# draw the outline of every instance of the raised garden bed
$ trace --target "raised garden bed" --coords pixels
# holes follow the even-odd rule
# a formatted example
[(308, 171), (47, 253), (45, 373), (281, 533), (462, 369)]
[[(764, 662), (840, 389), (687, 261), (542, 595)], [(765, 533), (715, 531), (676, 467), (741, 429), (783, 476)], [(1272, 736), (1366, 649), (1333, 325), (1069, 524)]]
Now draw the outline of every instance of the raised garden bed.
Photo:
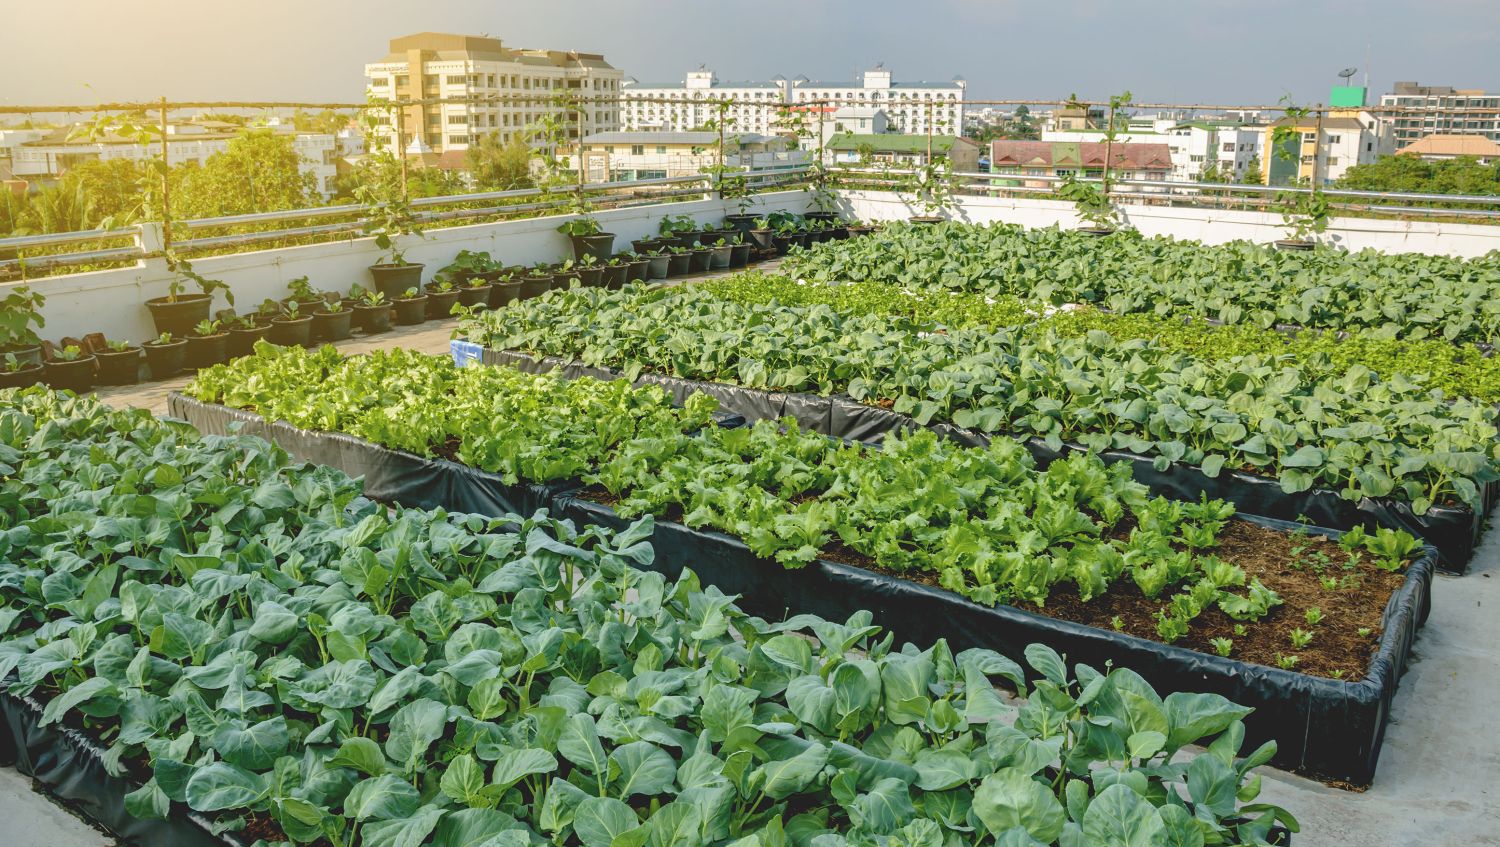
[[(1435, 506), (1419, 517), (1407, 503), (1390, 498), (1346, 499), (1330, 489), (1314, 489), (1287, 495), (1275, 479), (1225, 468), (1215, 479), (1193, 466), (1172, 462), (1165, 471), (1157, 470), (1153, 458), (1116, 449), (1097, 454), (1107, 462), (1130, 462), (1133, 476), (1160, 495), (1193, 502), (1202, 496), (1230, 501), (1240, 512), (1287, 521), (1305, 518), (1314, 525), (1342, 531), (1361, 526), (1368, 528), (1385, 527), (1405, 530), (1437, 548), (1443, 570), (1464, 574), (1500, 494), (1500, 482), (1484, 486), (1484, 510), (1476, 511), (1463, 506)], [(646, 372), (635, 383), (662, 386), (681, 403), (694, 392), (716, 397), (722, 410), (743, 416), (747, 421), (793, 417), (803, 428), (851, 441), (878, 442), (886, 433), (921, 428), (910, 416), (862, 403), (846, 395), (822, 396), (804, 393), (778, 392), (721, 383), (705, 382)], [(570, 379), (586, 376), (602, 379), (624, 379), (622, 372), (552, 357), (536, 357), (517, 351), (483, 349), (480, 361), (533, 373), (557, 372)], [(983, 446), (991, 441), (988, 434), (936, 421), (926, 427), (964, 445)], [(1042, 466), (1064, 454), (1087, 451), (1081, 445), (1066, 443), (1057, 451), (1037, 437), (1023, 441)]]

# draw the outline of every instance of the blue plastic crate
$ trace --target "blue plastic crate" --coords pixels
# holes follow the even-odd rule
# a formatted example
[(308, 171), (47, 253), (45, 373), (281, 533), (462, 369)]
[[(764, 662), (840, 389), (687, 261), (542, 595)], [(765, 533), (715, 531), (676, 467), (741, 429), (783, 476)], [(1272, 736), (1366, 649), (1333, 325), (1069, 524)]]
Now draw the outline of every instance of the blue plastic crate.
[(450, 345), (450, 352), (456, 366), (461, 368), (467, 366), (469, 362), (480, 363), (482, 348), (479, 344), (464, 340), (451, 340)]

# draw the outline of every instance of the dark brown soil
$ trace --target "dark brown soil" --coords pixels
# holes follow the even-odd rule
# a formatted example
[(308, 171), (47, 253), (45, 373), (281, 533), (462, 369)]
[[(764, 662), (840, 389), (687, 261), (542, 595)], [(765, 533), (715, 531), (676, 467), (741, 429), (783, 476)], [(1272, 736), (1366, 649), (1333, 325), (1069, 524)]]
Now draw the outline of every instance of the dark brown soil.
[[(1385, 605), (1405, 580), (1405, 571), (1389, 572), (1372, 566), (1367, 555), (1351, 566), (1351, 557), (1335, 543), (1321, 536), (1282, 532), (1233, 518), (1219, 535), (1219, 547), (1205, 551), (1243, 568), (1247, 582), (1257, 578), (1284, 601), (1261, 620), (1239, 623), (1215, 607), (1204, 610), (1174, 645), (1214, 655), (1213, 638), (1231, 638), (1230, 658), (1277, 668), (1279, 657), (1296, 656), (1295, 672), (1356, 682), (1364, 677), (1379, 643)], [(1145, 597), (1128, 575), (1115, 583), (1109, 592), (1084, 603), (1072, 586), (1061, 586), (1042, 607), (1021, 603), (1017, 607), (1032, 612), (1160, 642), (1156, 613), (1166, 606), (1173, 591), (1169, 588), (1155, 599)], [(824, 559), (939, 588), (938, 574), (923, 571), (897, 572), (876, 565), (872, 559), (836, 541), (820, 551)], [(585, 499), (613, 507), (619, 500), (597, 485), (580, 492)], [(1294, 647), (1289, 634), (1295, 628), (1314, 633), (1312, 641), (1304, 647)], [(1315, 607), (1324, 616), (1315, 626), (1307, 623), (1306, 612)], [(680, 520), (681, 509), (676, 506), (662, 520)], [(1128, 521), (1115, 528), (1121, 537), (1129, 532)], [(1325, 577), (1339, 582), (1334, 588), (1323, 587)], [(1243, 627), (1244, 635), (1236, 635), (1236, 626)]]
[[(1295, 672), (1356, 682), (1363, 677), (1378, 646), (1385, 605), (1405, 579), (1405, 572), (1386, 572), (1371, 565), (1366, 557), (1351, 569), (1346, 567), (1351, 557), (1336, 544), (1320, 536), (1288, 534), (1234, 518), (1220, 534), (1220, 547), (1207, 551), (1244, 569), (1247, 579), (1258, 578), (1284, 601), (1260, 621), (1239, 623), (1216, 608), (1207, 609), (1192, 622), (1187, 635), (1173, 644), (1206, 653), (1215, 653), (1210, 639), (1224, 637), (1234, 641), (1229, 658), (1275, 667), (1279, 656), (1297, 656)], [(1155, 599), (1146, 598), (1127, 576), (1116, 583), (1108, 593), (1084, 603), (1070, 585), (1055, 592), (1044, 607), (1016, 603), (1024, 610), (1104, 629), (1114, 629), (1159, 643), (1156, 614), (1170, 598), (1170, 588)], [(875, 565), (871, 559), (838, 543), (822, 551), (826, 559), (940, 588), (936, 574), (927, 572), (897, 573)], [(1314, 640), (1304, 648), (1295, 648), (1288, 635), (1293, 628), (1314, 632)], [(1318, 608), (1324, 616), (1318, 625), (1308, 625), (1305, 615), (1309, 608)], [(1330, 591), (1320, 580), (1328, 576), (1342, 582)], [(1244, 627), (1245, 635), (1235, 635), (1235, 625)]]

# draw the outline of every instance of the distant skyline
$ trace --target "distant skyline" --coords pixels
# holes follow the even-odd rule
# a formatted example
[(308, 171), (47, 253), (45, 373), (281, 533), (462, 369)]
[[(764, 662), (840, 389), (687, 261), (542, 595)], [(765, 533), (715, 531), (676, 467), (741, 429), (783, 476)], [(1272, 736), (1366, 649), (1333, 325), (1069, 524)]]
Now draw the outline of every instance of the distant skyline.
[(1061, 0), (1041, 6), (1009, 0), (932, 0), (917, 4), (887, 0), (815, 0), (736, 3), (675, 0), (552, 0), (548, 2), (448, 0), (420, 3), (385, 0), (262, 0), (219, 4), (173, 0), (73, 0), (66, 4), (14, 3), (0, 37), (0, 104), (46, 105), (146, 99), (356, 101), (363, 99), (362, 65), (385, 54), (389, 38), (424, 30), (493, 35), (510, 45), (599, 52), (627, 74), (644, 81), (675, 80), (704, 63), (727, 81), (803, 75), (813, 79), (854, 79), (859, 71), (881, 61), (902, 80), (946, 81), (959, 74), (968, 80), (970, 99), (1064, 99), (1070, 94), (1097, 101), (1128, 88), (1139, 102), (1273, 104), (1285, 93), (1298, 103), (1324, 102), (1340, 68), (1358, 67), (1357, 83), (1369, 72), (1372, 100), (1398, 80), (1495, 90), (1500, 87), (1500, 3), (1489, 0), (1331, 2), (1324, 0), (1273, 0), (1247, 5), (1222, 2)]

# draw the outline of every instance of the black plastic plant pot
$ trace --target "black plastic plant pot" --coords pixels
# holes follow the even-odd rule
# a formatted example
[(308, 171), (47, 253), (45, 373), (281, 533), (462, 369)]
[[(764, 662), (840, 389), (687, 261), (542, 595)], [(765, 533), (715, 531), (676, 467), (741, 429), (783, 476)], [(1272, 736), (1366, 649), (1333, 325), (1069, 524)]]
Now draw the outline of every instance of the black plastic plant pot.
[(616, 265), (609, 265), (604, 267), (602, 279), (604, 287), (613, 290), (619, 290), (624, 286), (629, 268), (627, 264), (620, 264)]
[(712, 248), (706, 247), (694, 248), (689, 254), (690, 258), (690, 273), (701, 273), (709, 270), (713, 252)]
[(685, 275), (690, 272), (692, 260), (692, 253), (673, 253), (669, 258), (669, 268), (668, 273), (669, 277), (676, 277)]
[(521, 299), (522, 284), (521, 280), (503, 280), (492, 283), (488, 300), (489, 308), (497, 309)]
[(567, 271), (559, 271), (554, 275), (552, 284), (549, 290), (565, 290), (571, 287), (575, 283), (580, 281), (579, 277), (576, 271), (571, 269)]
[(519, 298), (524, 300), (541, 296), (550, 290), (553, 277), (551, 274), (540, 274), (533, 272), (521, 278), (520, 283)]
[(94, 356), (85, 356), (76, 360), (68, 361), (48, 361), (43, 364), (45, 382), (56, 389), (65, 389), (81, 393), (91, 390), (95, 383), (95, 374), (96, 360)]
[(270, 330), (269, 324), (249, 328), (241, 327), (232, 327), (227, 331), (229, 336), (226, 345), (227, 353), (230, 358), (236, 358), (252, 354), (255, 343), (268, 337)]
[(492, 297), (492, 283), (487, 283), (482, 285), (476, 286), (466, 284), (456, 289), (458, 293), (458, 302), (465, 307), (484, 306), (490, 304)]
[(389, 300), (393, 300), (410, 288), (420, 287), (424, 265), (420, 263), (395, 264), (384, 263), (370, 266), (369, 270), (372, 276), (376, 290)]
[(612, 254), (615, 234), (602, 232), (593, 235), (583, 236), (569, 236), (575, 260), (582, 261), (584, 256), (607, 257)]
[(335, 341), (347, 339), (352, 335), (353, 312), (346, 308), (336, 312), (326, 311), (314, 312), (311, 317), (312, 321), (311, 333), (315, 340), (326, 341)]
[(700, 233), (696, 231), (690, 231), (688, 232), (678, 232), (671, 236), (668, 240), (685, 249), (693, 249), (699, 246)]
[(592, 266), (579, 268), (577, 272), (583, 286), (588, 287), (600, 287), (603, 283), (603, 278), (605, 270), (604, 266), (597, 266)]
[(187, 343), (184, 339), (165, 344), (145, 343), (143, 347), (151, 377), (155, 380), (166, 379), (179, 373), (185, 368)]
[(770, 229), (751, 229), (747, 233), (753, 244), (757, 247), (763, 250), (769, 250), (777, 248), (774, 238), (774, 231)]
[(785, 256), (791, 247), (799, 243), (797, 239), (791, 235), (778, 235), (772, 236), (773, 248), (778, 256)]
[[(1132, 669), (1158, 690), (1215, 693), (1256, 710), (1245, 719), (1247, 750), (1273, 738), (1278, 743), (1275, 766), (1363, 786), (1373, 779), (1390, 706), (1418, 629), (1429, 615), (1435, 551), (1428, 548), (1387, 603), (1380, 643), (1363, 680), (1352, 682), (1317, 677), (1207, 654), (1005, 606), (986, 607), (948, 591), (821, 559), (794, 571), (756, 557), (739, 539), (717, 532), (696, 530), (658, 519), (652, 543), (657, 555), (650, 567), (672, 579), (690, 567), (705, 584), (737, 596), (746, 612), (772, 619), (808, 613), (839, 621), (863, 609), (899, 640), (925, 644), (944, 638), (955, 651), (974, 647), (992, 649), (1004, 655), (1021, 655), (1028, 643), (1044, 643), (1073, 661), (1101, 668), (1108, 663)], [(553, 513), (586, 524), (622, 529), (628, 523), (607, 506), (562, 494)], [(1299, 524), (1242, 516), (1247, 520), (1283, 531), (1297, 531)], [(1331, 531), (1307, 527), (1312, 534), (1338, 535)]]
[(820, 211), (812, 211), (804, 213), (803, 217), (808, 220), (831, 222), (837, 220), (837, 216), (834, 212)]
[(17, 344), (15, 345), (0, 345), (0, 361), (4, 361), (5, 355), (13, 355), (20, 364), (34, 364), (40, 366), (43, 362), (43, 352), (41, 344)]
[(857, 226), (850, 226), (846, 228), (850, 237), (858, 237), (871, 234), (875, 231), (875, 227), (867, 225), (859, 225)]
[(650, 253), (662, 247), (667, 243), (664, 239), (656, 238), (650, 238), (646, 239), (632, 240), (632, 248), (636, 253), (645, 254)]
[(725, 245), (715, 246), (711, 248), (709, 269), (725, 269), (730, 267), (732, 255), (732, 245)]
[(179, 294), (174, 301), (167, 297), (150, 298), (145, 303), (152, 317), (157, 334), (170, 333), (176, 336), (187, 336), (198, 323), (209, 319), (212, 300), (211, 295), (199, 294)]
[(42, 364), (29, 362), (21, 365), (16, 371), (0, 370), (0, 389), (24, 388), (39, 384), (43, 381), (45, 370)]
[(385, 333), (391, 329), (391, 307), (387, 304), (382, 303), (374, 306), (366, 305), (356, 306), (354, 310), (357, 316), (360, 328), (367, 334)]
[(310, 345), (312, 338), (313, 317), (309, 315), (295, 318), (277, 318), (272, 320), (267, 338), (273, 343), (285, 347)]
[(937, 216), (912, 216), (908, 218), (910, 223), (922, 225), (932, 225), (944, 222), (944, 218)]
[(626, 282), (645, 282), (648, 278), (648, 268), (650, 263), (648, 259), (639, 259), (641, 260), (630, 261), (626, 263), (627, 270), (626, 277)]
[(185, 338), (187, 345), (185, 360), (186, 366), (191, 369), (205, 368), (226, 361), (228, 332), (220, 332), (207, 336), (192, 335)]
[(141, 351), (139, 347), (131, 347), (121, 351), (106, 350), (96, 353), (97, 365), (97, 381), (99, 385), (110, 386), (129, 385), (138, 383), (141, 360)]
[(1104, 237), (1113, 234), (1117, 230), (1109, 227), (1084, 227), (1077, 230), (1080, 233), (1095, 237)]
[(455, 288), (447, 291), (435, 291), (429, 288), (426, 292), (428, 297), (427, 314), (429, 320), (444, 319), (451, 316), (452, 309), (458, 299), (459, 293)]
[(732, 268), (744, 267), (749, 263), (752, 247), (749, 243), (732, 245), (729, 266)]
[(408, 298), (399, 298), (394, 301), (395, 317), (396, 324), (402, 326), (411, 326), (423, 323), (426, 319), (426, 310), (428, 299), (424, 294)]
[(649, 257), (647, 261), (647, 277), (652, 280), (659, 280), (668, 278), (670, 267), (670, 257), (665, 255)]
[(1289, 252), (1303, 252), (1312, 251), (1316, 245), (1314, 242), (1300, 239), (1281, 239), (1274, 242), (1274, 246), (1279, 250)]
[(724, 221), (727, 228), (736, 232), (744, 234), (750, 233), (754, 227), (757, 216), (752, 214), (733, 214), (725, 216)]
[(825, 231), (829, 234), (827, 240), (847, 240), (850, 236), (850, 229), (846, 226), (836, 226)]

